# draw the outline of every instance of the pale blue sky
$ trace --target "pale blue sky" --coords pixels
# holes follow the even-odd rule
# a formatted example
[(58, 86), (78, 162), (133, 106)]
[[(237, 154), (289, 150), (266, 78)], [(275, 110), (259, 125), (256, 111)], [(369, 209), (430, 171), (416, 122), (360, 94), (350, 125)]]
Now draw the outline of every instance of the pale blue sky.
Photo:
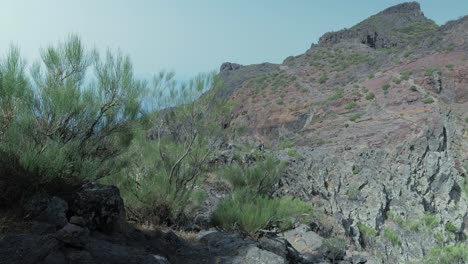
[[(244, 64), (267, 62), (279, 63), (288, 56), (301, 54), (325, 32), (351, 26), (373, 14), (402, 1), (388, 0), (253, 0), (116, 0), (0, 0), (0, 53), (4, 54), (10, 43), (18, 45), (29, 63), (37, 57), (39, 48), (63, 39), (70, 33), (78, 33), (87, 45), (103, 50), (107, 47), (119, 48), (132, 57), (137, 74), (145, 77), (163, 69), (175, 70), (179, 78), (185, 79), (198, 73), (217, 70), (222, 62), (229, 61)], [(441, 24), (468, 14), (468, 0), (420, 0), (420, 4), (426, 16)]]

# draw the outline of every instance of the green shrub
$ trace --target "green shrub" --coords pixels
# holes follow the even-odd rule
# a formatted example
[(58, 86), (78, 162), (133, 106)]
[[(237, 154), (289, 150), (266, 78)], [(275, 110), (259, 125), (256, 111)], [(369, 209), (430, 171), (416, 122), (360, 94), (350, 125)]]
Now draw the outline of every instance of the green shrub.
[(439, 69), (437, 68), (427, 68), (426, 70), (425, 68), (425, 73), (424, 75), (428, 77), (432, 77), (434, 73), (439, 71)]
[(400, 84), (401, 83), (401, 79), (393, 79), (393, 82), (396, 84)]
[(431, 214), (425, 214), (421, 219), (421, 220), (428, 229), (432, 229), (438, 226), (440, 222), (440, 218), (438, 216)]
[[(116, 185), (120, 189), (126, 205), (137, 220), (149, 221), (155, 224), (166, 223), (171, 224), (191, 219), (192, 214), (202, 203), (206, 195), (200, 190), (194, 190), (196, 184), (208, 171), (207, 161), (216, 147), (210, 142), (218, 140), (224, 129), (218, 124), (232, 107), (217, 95), (224, 87), (211, 75), (201, 75), (184, 85), (183, 91), (173, 82), (172, 77), (161, 73), (153, 83), (155, 91), (159, 91), (160, 105), (178, 105), (154, 114), (148, 125), (152, 128), (152, 139), (147, 138), (146, 130), (142, 129), (138, 130), (128, 150), (116, 160), (116, 164), (121, 164), (120, 170), (116, 173), (104, 178), (103, 182)], [(213, 88), (209, 91), (204, 91), (207, 85)]]
[(344, 89), (339, 89), (337, 90), (336, 90), (334, 94), (327, 99), (330, 101), (337, 100), (343, 98), (344, 94)]
[(289, 148), (287, 151), (288, 156), (292, 157), (295, 158), (293, 157), (298, 157), (299, 155), (298, 151), (296, 150), (298, 149), (293, 148)]
[(361, 116), (360, 114), (353, 114), (350, 118), (349, 120), (354, 122), (358, 120)]
[(432, 104), (434, 101), (435, 100), (431, 97), (427, 97), (423, 99), (423, 103), (426, 104)]
[(371, 92), (372, 93), (367, 94), (365, 98), (367, 99), (365, 100), (373, 100), (375, 98), (375, 94)]
[[(138, 122), (144, 120), (143, 100), (148, 91), (145, 83), (135, 78), (130, 58), (119, 53), (115, 54), (108, 51), (102, 59), (97, 51), (87, 50), (77, 36), (71, 36), (63, 43), (41, 50), (41, 60), (33, 65), (30, 80), (24, 73), (24, 64), (19, 55), (19, 51), (13, 48), (5, 59), (1, 60), (0, 79), (0, 105), (2, 113), (0, 119), (0, 149), (18, 158), (20, 167), (35, 177), (30, 179), (30, 189), (46, 189), (58, 181), (64, 184), (78, 184), (85, 179), (96, 180), (115, 171), (118, 166), (114, 165), (115, 158), (126, 150), (131, 142)], [(95, 82), (84, 82), (88, 77)]]
[(465, 118), (465, 123), (468, 123), (468, 117)]
[(390, 84), (386, 84), (382, 86), (382, 88), (385, 92), (386, 91), (390, 88)]
[(393, 246), (400, 246), (401, 244), (401, 242), (397, 234), (393, 231), (389, 229), (385, 228), (384, 227), (383, 233), (384, 231), (384, 238), (385, 238), (391, 242)]
[(406, 70), (402, 72), (401, 75), (401, 80), (409, 80), (409, 78), (412, 74), (412, 71), (410, 70)]
[(387, 211), (386, 215), (396, 223), (400, 225), (401, 226), (403, 226), (405, 224), (405, 220), (399, 215), (394, 214), (392, 211)]
[(257, 231), (266, 228), (271, 225), (275, 225), (282, 230), (290, 229), (295, 222), (299, 221), (312, 212), (311, 206), (304, 202), (291, 198), (271, 198), (263, 196), (253, 196), (249, 193), (241, 191), (237, 191), (228, 198), (222, 201), (212, 214), (212, 221), (214, 225), (230, 230), (239, 230), (247, 235), (254, 236)]
[(280, 139), (276, 144), (276, 149), (281, 150), (282, 150), (294, 147), (294, 142), (292, 140), (288, 139)]
[(319, 79), (319, 83), (321, 84), (324, 84), (328, 79), (328, 77), (326, 73), (324, 73), (324, 75), (323, 73)]
[(347, 247), (346, 241), (340, 238), (332, 237), (323, 240), (322, 245), (320, 249), (328, 259), (330, 259), (334, 264), (335, 260), (341, 259), (345, 256)]
[(361, 223), (358, 223), (358, 227), (361, 234), (363, 234), (368, 237), (373, 237), (377, 236), (377, 231), (373, 228)]
[(449, 221), (445, 224), (445, 230), (452, 233), (456, 233), (458, 230), (458, 228)]
[(405, 224), (406, 227), (412, 231), (416, 232), (420, 232), (422, 227), (422, 223), (419, 221), (411, 220), (407, 220)]
[(226, 168), (222, 172), (222, 177), (228, 181), (232, 187), (233, 190), (248, 190), (253, 193), (265, 195), (269, 194), (273, 185), (277, 182), (284, 172), (286, 164), (284, 161), (279, 161), (273, 158), (268, 157), (261, 161), (259, 159), (255, 166), (247, 166), (236, 164), (234, 164)]
[(15, 47), (11, 47), (6, 56), (0, 60), (0, 141), (1, 144), (5, 139), (5, 135), (12, 124), (21, 117), (19, 115), (30, 114), (19, 111), (22, 109), (31, 107), (33, 93), (30, 88), (28, 79), (24, 71), (25, 63), (21, 58), (19, 49)]
[(416, 92), (417, 91), (417, 87), (413, 85), (410, 87), (410, 89), (411, 91)]
[(421, 36), (425, 35), (432, 31), (436, 30), (439, 27), (432, 21), (416, 21), (407, 26), (403, 28), (399, 29), (399, 32), (404, 33), (410, 35), (411, 38), (417, 38)]
[(453, 70), (454, 66), (453, 64), (447, 64), (446, 67), (447, 69), (452, 70)]
[(354, 102), (349, 102), (351, 103), (346, 104), (344, 108), (347, 110), (355, 109), (354, 108), (358, 105)]
[(432, 249), (428, 257), (425, 258), (425, 263), (432, 264), (445, 264), (464, 263), (468, 263), (468, 245), (465, 243), (456, 243), (458, 244), (441, 246)]

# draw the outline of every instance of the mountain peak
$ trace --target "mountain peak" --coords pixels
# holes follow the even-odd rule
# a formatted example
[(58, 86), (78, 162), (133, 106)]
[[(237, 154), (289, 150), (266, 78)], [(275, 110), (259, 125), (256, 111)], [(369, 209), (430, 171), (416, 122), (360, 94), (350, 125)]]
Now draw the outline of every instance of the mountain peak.
[(414, 26), (416, 23), (423, 24), (424, 28), (431, 30), (437, 27), (435, 23), (431, 20), (426, 18), (420, 8), (420, 4), (416, 2), (406, 2), (388, 8), (368, 18), (349, 29), (345, 29), (335, 32), (329, 32), (323, 35), (319, 41), (319, 46), (330, 46), (342, 42), (361, 43), (373, 48), (388, 48), (405, 45), (404, 36), (397, 36), (401, 31), (408, 27)]
[(408, 13), (413, 14), (416, 16), (424, 16), (423, 12), (421, 11), (420, 4), (417, 2), (406, 2), (404, 3), (398, 4), (390, 7), (386, 9), (379, 13), (380, 14), (397, 14)]

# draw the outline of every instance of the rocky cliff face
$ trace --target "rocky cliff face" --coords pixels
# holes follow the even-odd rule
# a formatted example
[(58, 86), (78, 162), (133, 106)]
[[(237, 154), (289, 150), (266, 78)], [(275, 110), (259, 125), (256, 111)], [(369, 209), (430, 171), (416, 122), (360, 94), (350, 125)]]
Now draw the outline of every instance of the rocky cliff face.
[[(247, 131), (246, 135), (232, 139), (251, 143), (266, 142), (267, 148), (281, 157), (289, 159), (288, 172), (282, 179), (276, 195), (292, 195), (312, 202), (317, 210), (336, 219), (337, 231), (345, 233), (357, 248), (369, 251), (380, 261), (386, 263), (399, 263), (418, 262), (440, 243), (448, 244), (465, 241), (468, 228), (467, 200), (468, 154), (468, 26), (466, 17), (439, 27), (425, 17), (418, 4), (413, 2), (391, 7), (365, 20), (352, 28), (326, 34), (303, 55), (287, 58), (275, 71), (256, 73), (243, 79), (232, 91), (231, 100), (238, 103), (231, 125)], [(293, 142), (299, 153), (288, 157), (287, 150), (274, 149), (275, 144), (285, 140)], [(239, 78), (234, 69), (227, 80)]]

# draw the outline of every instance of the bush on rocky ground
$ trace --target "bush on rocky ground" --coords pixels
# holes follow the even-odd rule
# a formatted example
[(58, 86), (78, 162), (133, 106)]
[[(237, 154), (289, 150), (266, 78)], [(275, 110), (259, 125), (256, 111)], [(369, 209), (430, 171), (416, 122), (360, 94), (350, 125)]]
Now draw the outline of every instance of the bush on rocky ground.
[(6, 56), (0, 60), (0, 150), (2, 154), (1, 170), (5, 172), (0, 175), (0, 184), (8, 190), (12, 197), (18, 197), (26, 193), (34, 193), (40, 190), (48, 191), (69, 185), (76, 185), (86, 179), (97, 179), (109, 174), (117, 168), (114, 158), (123, 152), (132, 140), (135, 124), (143, 112), (142, 101), (146, 93), (146, 84), (134, 78), (130, 59), (120, 53), (113, 54), (109, 50), (102, 59), (96, 51), (86, 49), (77, 36), (71, 36), (63, 43), (41, 50), (41, 60), (32, 65), (31, 72), (32, 78), (28, 78), (23, 61), (17, 48), (12, 48)]
[(275, 198), (271, 197), (273, 187), (278, 181), (284, 172), (285, 167), (284, 163), (267, 156), (264, 160), (257, 160), (256, 164), (250, 166), (235, 164), (221, 172), (224, 178), (229, 182), (232, 187), (232, 192), (215, 210), (212, 217), (213, 224), (229, 230), (238, 230), (250, 236), (256, 236), (256, 233), (261, 230), (275, 227), (279, 230), (284, 230), (293, 227), (294, 223), (300, 222), (309, 217), (312, 211), (311, 206), (306, 203), (299, 200), (287, 197), (281, 198)]

